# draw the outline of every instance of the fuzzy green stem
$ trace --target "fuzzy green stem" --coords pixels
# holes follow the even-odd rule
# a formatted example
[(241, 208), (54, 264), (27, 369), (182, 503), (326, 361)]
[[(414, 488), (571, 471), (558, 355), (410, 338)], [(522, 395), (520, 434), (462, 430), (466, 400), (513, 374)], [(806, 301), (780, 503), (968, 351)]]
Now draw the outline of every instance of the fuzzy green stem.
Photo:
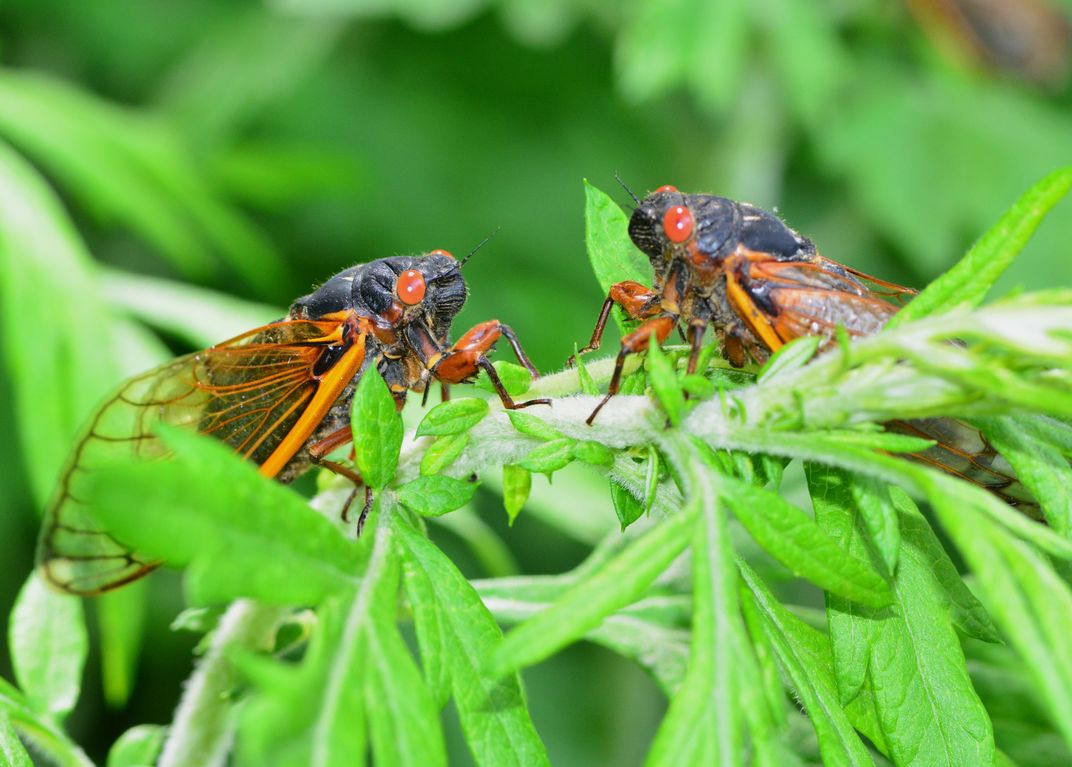
[(212, 767), (225, 764), (233, 738), (233, 721), (231, 716), (229, 694), (236, 683), (236, 672), (229, 656), (234, 649), (262, 650), (269, 647), (279, 623), (288, 612), (288, 608), (261, 604), (248, 600), (238, 600), (230, 605), (222, 617), (212, 639), (210, 648), (188, 681), (158, 763), (158, 767)]

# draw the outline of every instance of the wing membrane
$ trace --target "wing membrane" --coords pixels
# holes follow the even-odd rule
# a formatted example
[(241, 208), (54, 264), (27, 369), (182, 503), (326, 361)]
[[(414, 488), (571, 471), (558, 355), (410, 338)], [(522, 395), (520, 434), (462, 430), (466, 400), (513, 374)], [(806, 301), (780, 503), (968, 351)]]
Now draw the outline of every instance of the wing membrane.
[[(830, 340), (838, 326), (843, 326), (850, 335), (863, 336), (875, 333), (897, 312), (900, 307), (878, 297), (847, 275), (842, 275), (828, 269), (822, 263), (767, 261), (750, 261), (741, 285), (745, 292), (763, 312), (773, 331), (784, 344), (804, 335), (824, 335)], [(748, 318), (748, 311), (739, 311), (742, 317)]]
[(211, 435), (259, 465), (270, 457), (312, 400), (320, 383), (315, 368), (327, 349), (340, 342), (340, 321), (284, 321), (270, 324), (202, 352), (187, 355), (127, 381), (100, 407), (82, 436), (63, 475), (59, 490), (47, 509), (37, 557), (47, 579), (64, 590), (81, 594), (96, 594), (134, 580), (157, 566), (122, 544), (97, 525), (87, 507), (88, 485), (92, 473), (133, 461), (165, 458), (169, 451), (155, 433), (155, 427), (162, 423)]

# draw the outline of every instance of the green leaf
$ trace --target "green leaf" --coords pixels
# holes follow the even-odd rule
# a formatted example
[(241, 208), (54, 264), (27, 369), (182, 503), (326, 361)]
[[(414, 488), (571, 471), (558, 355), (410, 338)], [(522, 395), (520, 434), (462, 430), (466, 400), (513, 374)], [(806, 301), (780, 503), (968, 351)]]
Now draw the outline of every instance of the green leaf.
[(117, 346), (119, 325), (109, 313), (92, 276), (93, 263), (55, 193), (25, 160), (0, 142), (0, 338), (1, 358), (10, 381), (23, 465), (39, 506), (51, 499), (58, 474), (83, 421), (121, 374)]
[[(615, 283), (628, 280), (650, 282), (652, 270), (647, 258), (634, 246), (628, 236), (628, 218), (611, 198), (585, 181), (585, 191), (586, 207), (585, 211), (586, 245), (590, 262), (604, 296), (608, 295), (611, 287)], [(615, 310), (614, 316), (620, 330), (625, 328), (622, 312)]]
[(389, 544), (395, 535), (394, 529), (381, 523), (376, 534), (385, 538), (384, 572), (370, 597), (371, 603), (362, 644), (367, 665), (365, 691), (365, 702), (375, 763), (417, 767), (446, 765), (446, 754), (436, 701), (426, 685), (396, 625), (398, 574), (400, 570), (395, 547)]
[(685, 399), (674, 367), (663, 352), (657, 339), (653, 333), (648, 347), (647, 358), (647, 365), (650, 383), (653, 391), (672, 425), (676, 426), (680, 424), (685, 412)]
[(51, 761), (59, 765), (78, 767), (93, 767), (93, 763), (78, 746), (71, 742), (65, 733), (50, 715), (37, 712), (25, 699), (21, 692), (0, 677), (0, 744), (7, 742), (3, 735), (4, 721), (10, 721), (13, 727), (34, 745), (35, 749)]
[(648, 454), (645, 466), (645, 480), (644, 487), (645, 491), (644, 500), (644, 513), (650, 513), (655, 503), (657, 491), (660, 479), (660, 465), (659, 452), (653, 444), (648, 447)]
[(742, 588), (742, 605), (750, 627), (763, 632), (777, 656), (779, 663), (815, 729), (824, 765), (857, 765), (871, 767), (873, 762), (842, 707), (832, 671), (833, 659), (829, 644), (825, 637), (802, 622), (781, 605), (767, 587), (745, 563), (739, 560), (738, 565), (748, 589)]
[(802, 367), (814, 357), (822, 339), (818, 336), (803, 336), (792, 341), (776, 351), (760, 370), (756, 378), (757, 383), (762, 383), (781, 376), (788, 375)]
[(574, 443), (572, 447), (572, 454), (574, 458), (595, 466), (611, 466), (614, 462), (614, 452), (609, 448), (598, 442), (585, 440), (581, 440)]
[[(689, 619), (691, 600), (686, 596), (669, 596), (654, 590), (652, 594), (611, 615), (584, 637), (635, 661), (650, 671), (668, 694), (676, 690), (684, 677), (689, 653), (689, 632), (681, 627)], [(575, 572), (561, 576), (522, 576), (505, 579), (480, 580), (473, 583), (485, 604), (501, 625), (510, 625), (519, 623), (546, 609), (576, 581)]]
[(537, 416), (520, 410), (509, 410), (507, 415), (515, 429), (521, 433), (545, 441), (562, 439), (563, 435)]
[(551, 441), (537, 447), (530, 451), (517, 465), (534, 473), (550, 474), (568, 465), (573, 459), (573, 447), (576, 441), (568, 438), (563, 438)]
[(587, 365), (582, 355), (577, 354), (578, 348), (575, 344), (574, 351), (579, 384), (580, 392), (590, 396), (595, 396), (599, 394), (599, 387), (588, 370)]
[[(448, 667), (455, 703), (467, 743), (479, 767), (505, 767), (549, 764), (546, 751), (529, 717), (517, 673), (495, 678), (486, 673), (486, 655), (501, 641), (501, 631), (472, 587), (445, 556), (398, 515), (392, 515), (391, 521), (403, 549), (408, 591), (411, 579), (422, 581), (420, 589), (438, 602), (438, 609), (415, 611), (418, 636), (433, 634), (439, 638), (442, 662)], [(422, 629), (420, 622), (431, 614), (437, 618), (434, 630)]]
[(416, 436), (439, 436), (450, 435), (466, 432), (482, 420), (489, 413), (489, 406), (486, 400), (475, 398), (465, 398), (441, 403), (429, 411), (419, 425), (416, 432)]
[(108, 303), (156, 329), (161, 329), (197, 347), (207, 347), (219, 342), (221, 338), (228, 338), (276, 320), (284, 313), (278, 307), (241, 300), (231, 295), (176, 281), (107, 269), (102, 273), (101, 287)]
[(646, 763), (650, 765), (712, 764), (723, 765), (742, 765), (743, 719), (740, 704), (744, 679), (738, 672), (739, 654), (746, 642), (738, 604), (738, 578), (724, 510), (720, 503), (717, 488), (708, 475), (709, 469), (694, 455), (682, 470), (688, 477), (688, 503), (700, 511), (693, 539), (693, 604), (691, 651), (688, 670), (657, 733)]
[(1046, 558), (954, 494), (948, 496), (936, 494), (929, 499), (942, 525), (970, 566), (984, 601), (999, 626), (1021, 657), (1034, 680), (1039, 697), (1043, 700), (1051, 720), (1068, 744), (1072, 747), (1072, 592), (1066, 582), (1055, 572)]
[(353, 432), (354, 460), (365, 483), (374, 490), (382, 489), (391, 481), (396, 471), (403, 438), (403, 424), (394, 399), (375, 365), (369, 365), (361, 375), (357, 384), (351, 409), (351, 424)]
[(105, 102), (60, 80), (38, 74), (8, 71), (0, 79), (0, 131), (42, 166), (96, 218), (120, 223), (130, 228), (187, 275), (204, 276), (212, 270), (211, 250), (227, 260), (245, 279), (266, 294), (283, 288), (284, 263), (266, 238), (237, 209), (221, 201), (196, 158), (165, 120)]
[(6, 714), (0, 711), (0, 764), (4, 767), (34, 767), (30, 757), (11, 724)]
[[(890, 489), (868, 477), (853, 477), (849, 487), (857, 510), (871, 542), (886, 568), (887, 575), (897, 572), (901, 535), (895, 502), (890, 496)], [(911, 500), (902, 495), (903, 501), (911, 504)]]
[(469, 442), (469, 436), (466, 432), (436, 438), (432, 445), (428, 447), (421, 459), (420, 472), (423, 476), (439, 474), (453, 463), (464, 450)]
[(511, 526), (527, 500), (531, 490), (531, 472), (517, 465), (503, 465), (503, 502)]
[(403, 557), (403, 582), (407, 599), (413, 614), (413, 621), (425, 682), (438, 710), (442, 709), (450, 699), (452, 685), (450, 660), (449, 656), (453, 648), (448, 619), (440, 605), (434, 586), (421, 569)]
[(774, 493), (727, 476), (721, 479), (724, 498), (740, 522), (766, 551), (796, 574), (806, 578), (826, 590), (862, 604), (879, 607), (889, 604), (891, 596), (888, 586), (882, 577), (865, 561), (847, 554), (803, 512)]
[[(851, 702), (865, 686), (869, 691), (889, 755), (897, 764), (918, 760), (924, 763), (967, 764), (990, 764), (994, 757), (993, 730), (988, 716), (969, 679), (960, 642), (951, 623), (947, 592), (934, 574), (928, 546), (915, 544), (930, 533), (925, 520), (917, 512), (904, 518), (905, 538), (900, 565), (890, 584), (895, 599), (888, 608), (875, 609), (851, 603), (835, 595), (828, 596), (828, 619), (840, 699)], [(866, 558), (870, 551), (860, 528), (849, 476), (842, 471), (809, 465), (806, 469), (818, 524), (838, 540), (848, 555)]]
[(92, 513), (107, 530), (145, 556), (177, 567), (188, 566), (187, 585), (191, 600), (204, 605), (249, 595), (273, 604), (316, 604), (329, 594), (354, 586), (359, 552), (329, 520), (312, 509), (294, 491), (262, 477), (254, 467), (217, 441), (170, 428), (160, 430), (160, 436), (173, 453), (171, 461), (142, 463), (94, 474), (88, 495)]
[(351, 602), (349, 615), (344, 600), (337, 597), (328, 599), (317, 611), (317, 628), (300, 663), (291, 665), (259, 655), (243, 654), (236, 656), (238, 668), (255, 688), (240, 710), (237, 742), (237, 763), (263, 766), (320, 765), (335, 767), (364, 764), (367, 749), (364, 692), (368, 671), (363, 632), (359, 624), (364, 616), (358, 616)]
[(99, 596), (95, 601), (97, 618), (101, 640), (101, 672), (104, 695), (109, 704), (117, 708), (122, 707), (128, 699), (134, 686), (142, 643), (149, 596), (147, 582), (142, 580)]
[(1031, 434), (1030, 425), (1024, 424), (1025, 417), (1010, 417), (1006, 416), (985, 421), (984, 428), (987, 439), (1009, 462), (1015, 472), (1017, 478), (1039, 502), (1050, 526), (1057, 532), (1067, 537), (1072, 537), (1072, 470), (1060, 445), (1045, 439), (1045, 434)]
[(963, 304), (978, 305), (995, 282), (1020, 252), (1046, 215), (1072, 188), (1072, 167), (1066, 167), (1049, 174), (1029, 189), (999, 220), (996, 224), (973, 245), (966, 256), (947, 272), (932, 283), (890, 321), (889, 326), (898, 326), (921, 317), (946, 311)]
[(477, 483), (444, 476), (436, 475), (434, 476), (422, 476), (398, 488), (397, 495), (399, 501), (409, 508), (425, 516), (436, 516), (453, 511), (467, 504), (476, 492)]
[(716, 388), (715, 384), (710, 380), (704, 376), (698, 373), (682, 375), (679, 382), (681, 387), (690, 397), (701, 400), (706, 399), (714, 395)]
[(61, 720), (73, 709), (78, 698), (88, 645), (81, 600), (76, 597), (60, 594), (48, 588), (36, 573), (26, 581), (15, 602), (9, 627), (9, 643), (15, 676), (29, 703), (38, 711)]
[(595, 628), (606, 616), (636, 600), (688, 545), (698, 509), (686, 510), (662, 521), (610, 560), (603, 563), (574, 586), (548, 609), (512, 630), (493, 654), (490, 665), (496, 676), (538, 662)]
[(642, 516), (645, 511), (644, 507), (631, 491), (611, 479), (610, 488), (612, 503), (620, 524), (620, 528), (622, 532), (630, 525)]
[(165, 727), (157, 725), (138, 725), (126, 731), (117, 739), (108, 752), (106, 767), (147, 767), (156, 764), (157, 756), (162, 748), (167, 731)]
[[(527, 369), (520, 365), (506, 361), (499, 360), (492, 364), (507, 391), (513, 397), (518, 397), (525, 394), (530, 388), (532, 383), (532, 375)], [(496, 389), (485, 371), (481, 370), (474, 384), (477, 388), (496, 394)]]

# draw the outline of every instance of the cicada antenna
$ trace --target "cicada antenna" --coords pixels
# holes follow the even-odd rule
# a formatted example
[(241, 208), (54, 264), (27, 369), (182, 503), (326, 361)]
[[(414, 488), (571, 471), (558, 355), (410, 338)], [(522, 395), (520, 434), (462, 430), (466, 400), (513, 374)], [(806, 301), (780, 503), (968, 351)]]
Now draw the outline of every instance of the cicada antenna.
[(641, 201), (638, 197), (623, 180), (616, 170), (614, 173), (614, 178), (632, 199), (637, 206), (641, 205)]
[(501, 231), (501, 226), (496, 228), (477, 245), (473, 248), (459, 264), (458, 267), (460, 269), (465, 266), (465, 265), (475, 253), (481, 249)]

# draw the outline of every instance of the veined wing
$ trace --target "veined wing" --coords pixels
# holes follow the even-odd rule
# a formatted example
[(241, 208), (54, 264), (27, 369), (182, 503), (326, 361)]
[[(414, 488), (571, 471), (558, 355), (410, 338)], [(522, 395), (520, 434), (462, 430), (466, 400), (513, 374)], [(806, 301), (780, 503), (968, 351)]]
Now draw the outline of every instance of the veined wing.
[(773, 351), (792, 340), (806, 335), (820, 335), (832, 340), (837, 327), (841, 326), (852, 336), (863, 336), (875, 333), (898, 311), (899, 307), (877, 296), (847, 274), (843, 275), (824, 267), (824, 262), (782, 261), (750, 253), (730, 258), (727, 273), (727, 293), (732, 306), (754, 333)]
[(61, 589), (77, 594), (94, 594), (128, 583), (155, 568), (157, 563), (147, 560), (101, 529), (89, 512), (87, 486), (93, 473), (134, 461), (166, 458), (168, 450), (154, 432), (161, 423), (213, 436), (262, 467), (262, 472), (272, 477), (299, 450), (364, 360), (364, 334), (344, 340), (344, 316), (322, 321), (283, 321), (267, 325), (204, 351), (184, 356), (125, 382), (96, 413), (83, 433), (63, 475), (56, 495), (48, 507), (38, 547), (38, 562), (46, 578)]

